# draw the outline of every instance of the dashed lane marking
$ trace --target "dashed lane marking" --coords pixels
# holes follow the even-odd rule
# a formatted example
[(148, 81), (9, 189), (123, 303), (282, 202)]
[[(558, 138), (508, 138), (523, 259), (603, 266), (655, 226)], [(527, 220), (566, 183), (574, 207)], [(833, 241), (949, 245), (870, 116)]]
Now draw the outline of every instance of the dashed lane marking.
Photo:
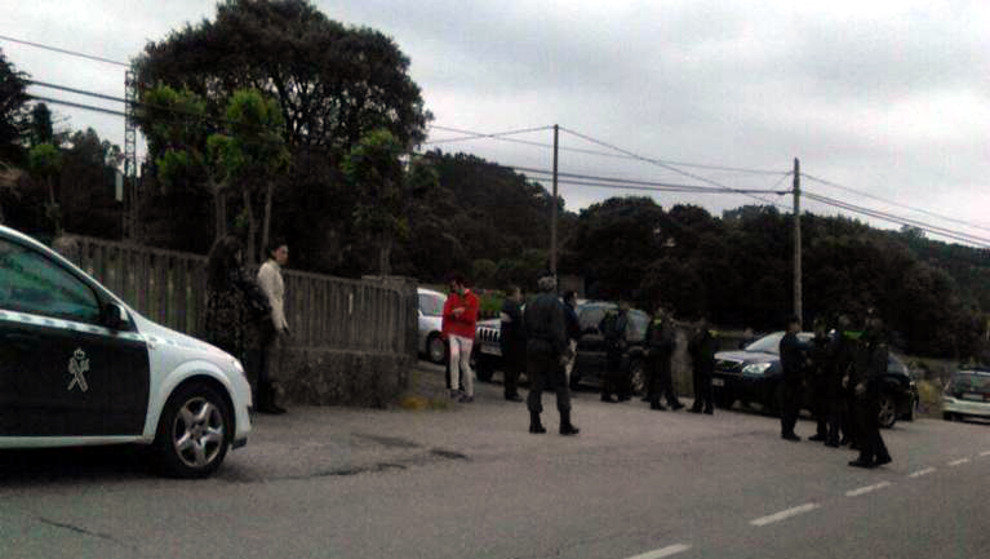
[(909, 478), (917, 478), (922, 476), (927, 475), (936, 471), (936, 468), (932, 467), (928, 467), (921, 470), (916, 471), (908, 475)]
[(990, 456), (990, 450), (989, 450), (978, 453), (980, 457), (983, 457)]
[(689, 550), (692, 546), (684, 544), (676, 544), (628, 558), (630, 559), (660, 559), (672, 556), (679, 553)]
[(887, 487), (891, 485), (891, 482), (886, 481), (875, 484), (858, 488), (853, 490), (847, 491), (845, 495), (848, 497), (853, 497), (858, 496), (878, 490)]
[(762, 526), (781, 521), (788, 518), (814, 510), (821, 506), (816, 503), (807, 503), (802, 505), (781, 511), (774, 514), (758, 518), (750, 521), (750, 524), (754, 526)]
[(961, 459), (955, 460), (947, 463), (948, 466), (953, 467), (970, 462), (970, 458), (963, 458)]

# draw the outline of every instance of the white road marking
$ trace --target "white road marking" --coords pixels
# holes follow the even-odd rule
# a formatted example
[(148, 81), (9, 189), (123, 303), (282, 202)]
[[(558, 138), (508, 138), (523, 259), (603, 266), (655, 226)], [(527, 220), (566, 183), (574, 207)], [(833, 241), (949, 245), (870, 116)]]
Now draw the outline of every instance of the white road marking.
[(891, 482), (885, 481), (873, 485), (861, 487), (853, 490), (847, 491), (845, 495), (848, 497), (853, 497), (861, 495), (890, 486)]
[(667, 557), (689, 550), (692, 546), (684, 544), (676, 544), (628, 558), (630, 559), (661, 559)]
[(909, 478), (916, 478), (935, 472), (937, 468), (929, 467), (924, 469), (914, 472), (908, 475)]
[(990, 456), (990, 450), (989, 450), (978, 453), (980, 457), (983, 457)]
[(814, 503), (808, 503), (806, 504), (791, 508), (777, 513), (752, 520), (749, 524), (756, 526), (762, 526), (776, 522), (819, 508), (821, 505)]
[(948, 462), (947, 466), (953, 467), (958, 466), (962, 464), (970, 462), (970, 458), (964, 458), (949, 462)]

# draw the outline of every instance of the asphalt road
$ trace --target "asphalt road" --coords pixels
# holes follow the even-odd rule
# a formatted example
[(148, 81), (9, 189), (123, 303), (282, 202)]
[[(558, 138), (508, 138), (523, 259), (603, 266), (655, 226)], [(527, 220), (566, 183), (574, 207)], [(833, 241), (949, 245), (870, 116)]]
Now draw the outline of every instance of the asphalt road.
[[(778, 420), (742, 410), (718, 411), (712, 416), (650, 411), (644, 403), (605, 404), (590, 392), (576, 395), (573, 421), (583, 430), (579, 436), (529, 435), (524, 405), (502, 401), (500, 386), (479, 384), (477, 401), (440, 410), (369, 410), (334, 408), (297, 408), (282, 417), (260, 416), (248, 446), (231, 454), (217, 477), (201, 481), (160, 480), (144, 470), (141, 453), (129, 448), (0, 453), (0, 558), (284, 557), (444, 557), (761, 558), (773, 557), (978, 558), (990, 556), (990, 425), (922, 419), (883, 432), (895, 462), (870, 472), (846, 466), (855, 454), (809, 442), (792, 443), (780, 440)], [(438, 391), (442, 371), (428, 366), (417, 376), (418, 390)], [(550, 393), (544, 396), (546, 426), (556, 428), (556, 413)], [(802, 420), (797, 433), (809, 436), (814, 424)]]

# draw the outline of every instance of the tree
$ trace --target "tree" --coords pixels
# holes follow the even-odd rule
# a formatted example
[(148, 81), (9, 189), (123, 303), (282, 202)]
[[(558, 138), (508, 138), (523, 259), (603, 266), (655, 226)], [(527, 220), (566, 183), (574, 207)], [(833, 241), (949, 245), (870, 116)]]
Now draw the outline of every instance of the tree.
[(227, 185), (240, 193), (243, 205), (242, 214), (248, 223), (247, 252), (251, 263), (258, 252), (255, 245), (259, 220), (255, 212), (255, 198), (261, 194), (263, 198), (260, 245), (262, 254), (270, 239), (273, 194), (276, 186), (276, 174), (289, 165), (289, 153), (284, 144), (281, 115), (274, 101), (265, 97), (259, 91), (246, 89), (235, 92), (227, 107), (226, 116), (229, 129), (229, 134), (213, 134), (207, 140), (209, 157), (220, 178), (215, 183)]
[(24, 72), (18, 71), (7, 59), (2, 50), (0, 50), (0, 161), (18, 163), (22, 161), (23, 151), (20, 142), (23, 128), (24, 108), (29, 99), (26, 92), (26, 81), (29, 77)]
[(31, 108), (28, 126), (28, 145), (34, 146), (46, 143), (56, 144), (51, 112), (46, 103), (37, 103)]
[(287, 144), (321, 146), (336, 154), (344, 154), (371, 130), (387, 128), (405, 148), (422, 141), (429, 113), (425, 111), (418, 86), (408, 76), (409, 60), (387, 36), (368, 28), (350, 28), (329, 19), (307, 0), (228, 0), (218, 5), (215, 18), (174, 31), (164, 41), (148, 44), (137, 62), (139, 83), (152, 87), (162, 83), (178, 89), (187, 88), (207, 101), (206, 114), (220, 116), (228, 100), (237, 89), (254, 88), (277, 100), (285, 125), (284, 132)]
[(373, 238), (379, 254), (378, 271), (381, 275), (391, 275), (391, 253), (396, 240), (406, 237), (409, 230), (407, 212), (410, 197), (414, 191), (422, 192), (436, 183), (436, 176), (428, 165), (421, 158), (414, 158), (407, 167), (400, 159), (404, 148), (389, 130), (379, 129), (366, 136), (351, 150), (342, 163), (342, 170), (347, 179), (360, 193), (360, 199), (354, 211), (355, 225)]
[(56, 146), (46, 143), (32, 147), (29, 153), (29, 167), (33, 176), (45, 184), (48, 194), (48, 198), (45, 209), (46, 217), (52, 222), (56, 236), (61, 235), (61, 210), (59, 202), (59, 197), (55, 190), (56, 179), (61, 169), (61, 154)]

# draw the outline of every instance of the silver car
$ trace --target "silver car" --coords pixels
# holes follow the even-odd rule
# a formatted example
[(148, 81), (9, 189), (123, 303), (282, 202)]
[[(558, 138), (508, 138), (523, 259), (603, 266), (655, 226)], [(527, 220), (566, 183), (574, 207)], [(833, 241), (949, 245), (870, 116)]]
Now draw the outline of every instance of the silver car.
[(977, 417), (990, 420), (990, 369), (961, 369), (954, 372), (946, 386), (943, 396), (942, 403), (943, 417), (947, 420), (960, 419), (964, 417)]

